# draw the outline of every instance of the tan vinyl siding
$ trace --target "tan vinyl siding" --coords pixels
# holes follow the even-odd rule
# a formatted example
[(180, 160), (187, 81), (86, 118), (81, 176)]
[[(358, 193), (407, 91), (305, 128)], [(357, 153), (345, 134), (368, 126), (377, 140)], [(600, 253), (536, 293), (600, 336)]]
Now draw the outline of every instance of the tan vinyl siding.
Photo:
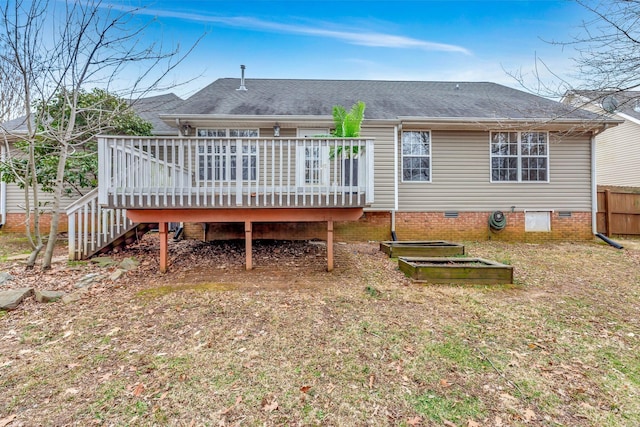
[(6, 203), (7, 213), (24, 213), (25, 209), (24, 208), (25, 203), (24, 198), (24, 190), (20, 189), (16, 184), (8, 183), (6, 187)]
[[(15, 184), (8, 183), (6, 187), (6, 201), (7, 213), (25, 213), (25, 207), (24, 190), (20, 188)], [(41, 191), (39, 195), (39, 201), (41, 208), (44, 212), (49, 212), (53, 201), (53, 193), (46, 193)], [(64, 208), (80, 197), (81, 196), (73, 197), (63, 196), (61, 206)]]
[[(7, 183), (6, 188), (6, 209), (7, 213), (25, 213), (25, 201), (24, 190), (14, 183)], [(53, 193), (46, 193), (41, 191), (39, 195), (39, 202), (42, 209), (46, 212), (50, 211), (49, 207), (52, 205), (53, 199)], [(75, 196), (71, 197), (63, 196), (61, 206), (64, 208), (82, 196)], [(11, 152), (20, 155), (20, 153), (11, 142)], [(6, 148), (2, 147), (3, 152)]]
[[(280, 131), (280, 137), (283, 138), (296, 138), (297, 134), (297, 129), (293, 128), (281, 128)], [(273, 136), (273, 129), (271, 129), (269, 133), (264, 129), (260, 128), (260, 133), (261, 137), (269, 137)]]
[(369, 139), (370, 138), (374, 139), (374, 153), (375, 157), (374, 172), (374, 204), (366, 210), (374, 211), (394, 209), (394, 127), (367, 127), (363, 126), (361, 133), (361, 138)]
[(490, 170), (489, 132), (465, 131), (432, 131), (432, 183), (399, 182), (399, 211), (488, 211), (497, 210), (510, 211), (513, 205), (516, 211), (540, 209), (550, 210), (591, 211), (590, 158), (590, 144), (589, 135), (559, 138), (557, 134), (550, 133), (549, 156), (549, 169), (550, 181), (546, 183), (490, 183)]
[(626, 120), (624, 123), (618, 126), (608, 129), (596, 137), (596, 162), (597, 168), (596, 177), (598, 185), (627, 186), (640, 187), (640, 125)]

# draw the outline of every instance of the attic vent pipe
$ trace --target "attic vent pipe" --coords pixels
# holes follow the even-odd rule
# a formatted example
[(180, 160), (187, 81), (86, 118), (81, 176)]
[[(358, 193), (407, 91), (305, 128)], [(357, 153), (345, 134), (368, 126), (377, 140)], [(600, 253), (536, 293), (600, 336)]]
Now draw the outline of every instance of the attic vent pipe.
[(247, 91), (246, 87), (245, 86), (245, 69), (246, 69), (245, 65), (242, 65), (240, 66), (241, 70), (241, 78), (240, 87), (237, 89), (235, 90), (240, 91)]

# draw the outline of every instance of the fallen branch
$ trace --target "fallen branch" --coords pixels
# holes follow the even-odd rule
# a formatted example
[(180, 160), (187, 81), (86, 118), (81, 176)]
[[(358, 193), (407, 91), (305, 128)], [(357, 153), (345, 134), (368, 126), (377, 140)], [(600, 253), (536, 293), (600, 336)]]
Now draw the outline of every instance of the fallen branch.
[(508, 383), (518, 390), (519, 393), (523, 396), (524, 396), (524, 394), (517, 384), (506, 377), (507, 376), (497, 368), (494, 364), (486, 355), (482, 350), (478, 349), (477, 350), (482, 356), (501, 377)]

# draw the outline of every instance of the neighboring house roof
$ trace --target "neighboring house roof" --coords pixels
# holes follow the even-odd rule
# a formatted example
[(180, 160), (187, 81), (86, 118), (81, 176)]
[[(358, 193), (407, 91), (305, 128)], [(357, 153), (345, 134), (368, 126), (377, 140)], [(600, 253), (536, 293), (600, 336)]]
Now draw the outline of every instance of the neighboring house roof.
[(153, 134), (175, 134), (175, 128), (168, 125), (159, 118), (159, 114), (172, 112), (184, 101), (179, 97), (173, 93), (137, 99), (132, 105), (134, 109), (141, 118), (150, 122), (153, 126)]
[(618, 115), (626, 119), (629, 119), (640, 124), (640, 91), (606, 91), (584, 90), (576, 90), (567, 93), (562, 99), (575, 105), (579, 105), (581, 101), (584, 104), (592, 104), (605, 111), (610, 109), (609, 113)]
[(15, 132), (18, 133), (22, 132), (26, 132), (27, 128), (27, 120), (26, 122), (27, 116), (22, 116), (17, 118), (10, 120), (0, 124), (0, 133), (3, 132), (11, 133)]
[[(145, 120), (149, 121), (153, 126), (153, 130), (154, 134), (175, 134), (175, 128), (169, 126), (159, 118), (158, 114), (174, 111), (183, 100), (173, 93), (143, 98), (138, 99), (132, 102), (132, 106), (138, 115)], [(27, 117), (23, 116), (1, 124), (1, 129), (9, 133), (21, 134), (27, 131)]]
[(397, 119), (402, 117), (445, 118), (466, 120), (473, 119), (494, 119), (525, 120), (546, 119), (576, 121), (603, 120), (602, 116), (528, 93), (494, 83), (484, 82), (377, 81), (363, 80), (304, 80), (282, 79), (245, 79), (246, 91), (237, 90), (240, 86), (240, 78), (224, 78), (215, 81), (183, 102), (175, 112), (161, 116), (167, 120), (173, 117), (193, 115), (284, 116), (330, 116), (334, 105), (342, 105), (349, 109), (356, 101), (364, 101), (366, 105), (365, 119), (382, 120)]

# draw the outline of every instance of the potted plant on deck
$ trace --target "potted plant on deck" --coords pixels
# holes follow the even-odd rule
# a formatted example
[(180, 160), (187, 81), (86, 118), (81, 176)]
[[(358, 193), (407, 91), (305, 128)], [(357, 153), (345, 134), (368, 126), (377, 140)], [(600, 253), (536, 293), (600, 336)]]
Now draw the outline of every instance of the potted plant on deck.
[[(332, 134), (338, 138), (358, 138), (360, 135), (361, 125), (364, 118), (365, 102), (359, 101), (353, 105), (349, 113), (342, 105), (337, 105), (333, 107), (333, 116), (335, 128)], [(350, 186), (358, 186), (358, 157), (360, 153), (360, 146), (344, 145), (339, 145), (330, 148), (330, 158), (333, 159), (337, 156), (343, 160), (343, 181), (343, 185)]]

